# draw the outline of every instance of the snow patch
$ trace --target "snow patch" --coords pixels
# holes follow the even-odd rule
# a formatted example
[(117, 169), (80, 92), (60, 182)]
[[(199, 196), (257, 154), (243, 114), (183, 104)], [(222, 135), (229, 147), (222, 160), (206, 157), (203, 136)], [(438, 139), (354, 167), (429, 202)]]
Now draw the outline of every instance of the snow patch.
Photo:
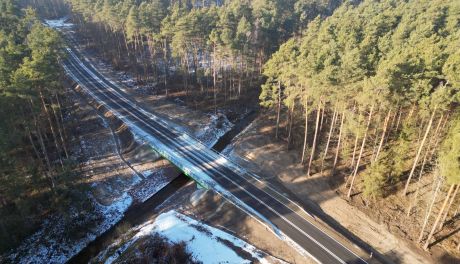
[(146, 177), (149, 177), (153, 172), (153, 170), (146, 170), (141, 173), (144, 177), (148, 178)]
[(125, 212), (132, 203), (132, 197), (125, 193), (109, 206), (104, 206), (94, 202), (95, 209), (95, 213), (91, 214), (85, 214), (84, 219), (77, 220), (78, 224), (83, 224), (87, 222), (97, 221), (102, 218), (101, 223), (96, 224), (94, 228), (88, 230), (83, 237), (73, 240), (66, 239), (67, 227), (62, 217), (56, 217), (46, 220), (38, 231), (22, 243), (20, 247), (15, 250), (16, 251), (5, 258), (11, 262), (18, 263), (63, 263), (67, 261), (97, 237), (103, 233), (120, 220)]
[[(195, 259), (204, 263), (252, 263), (255, 259), (260, 263), (270, 263), (266, 258), (268, 255), (255, 247), (236, 237), (219, 229), (207, 225), (173, 210), (158, 216), (153, 223), (151, 222), (139, 227), (136, 234), (126, 243), (117, 250), (112, 250), (114, 245), (97, 256), (97, 260), (101, 261), (105, 259), (105, 263), (109, 264), (117, 260), (117, 258), (140, 238), (157, 234), (163, 237), (172, 243), (185, 242), (187, 250), (193, 255)], [(253, 259), (245, 259), (235, 251), (236, 248), (250, 255)], [(110, 252), (116, 252), (112, 255), (107, 256)]]
[(190, 203), (195, 207), (199, 204), (201, 200), (205, 195), (207, 191), (206, 189), (199, 189), (194, 192), (193, 193), (190, 198)]
[(135, 201), (144, 202), (155, 194), (171, 182), (172, 178), (168, 175), (165, 174), (163, 169), (147, 174), (143, 173), (144, 175), (149, 176), (155, 176), (153, 177), (148, 177), (145, 179), (138, 185), (130, 191), (130, 195), (132, 196)]
[(72, 23), (67, 23), (65, 22), (69, 20), (69, 17), (67, 16), (62, 18), (53, 20), (45, 20), (45, 24), (50, 27), (52, 28), (59, 29), (66, 29), (74, 27)]
[(227, 117), (223, 114), (212, 114), (209, 116), (210, 122), (205, 125), (201, 127), (198, 133), (196, 133), (195, 137), (206, 145), (206, 146), (211, 147), (215, 145), (220, 138), (232, 128), (234, 124), (229, 121)]

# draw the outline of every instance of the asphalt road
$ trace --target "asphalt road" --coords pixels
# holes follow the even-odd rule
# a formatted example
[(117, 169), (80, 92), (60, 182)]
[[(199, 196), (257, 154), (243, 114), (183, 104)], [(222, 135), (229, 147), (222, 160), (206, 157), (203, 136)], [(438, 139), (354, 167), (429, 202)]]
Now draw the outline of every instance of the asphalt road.
[[(69, 77), (76, 82), (97, 101), (107, 107), (123, 120), (153, 138), (152, 147), (163, 151), (163, 155), (193, 178), (199, 180), (208, 177), (222, 187), (214, 190), (238, 205), (244, 204), (248, 208), (252, 208), (256, 213), (252, 215), (265, 222), (268, 226), (279, 230), (307, 252), (313, 259), (320, 263), (368, 263), (355, 253), (311, 223), (305, 218), (289, 207), (281, 200), (269, 193), (259, 188), (251, 181), (242, 175), (241, 171), (235, 170), (230, 161), (206, 147), (197, 140), (176, 130), (165, 122), (147, 112), (139, 106), (123, 92), (119, 85), (108, 80), (97, 71), (89, 62), (85, 60), (73, 49), (68, 49), (69, 54), (63, 65)], [(230, 197), (226, 192), (231, 193)]]

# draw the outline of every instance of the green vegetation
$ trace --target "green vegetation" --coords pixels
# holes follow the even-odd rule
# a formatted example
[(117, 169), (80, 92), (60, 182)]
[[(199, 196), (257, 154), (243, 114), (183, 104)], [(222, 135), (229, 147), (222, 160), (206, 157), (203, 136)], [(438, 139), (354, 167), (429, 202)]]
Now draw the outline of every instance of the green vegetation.
[[(254, 100), (257, 91), (260, 105), (276, 115), (275, 137), (301, 153), (300, 163), (305, 164), (307, 175), (330, 170), (331, 176), (349, 174), (344, 180), (347, 198), (363, 190), (363, 198), (369, 202), (378, 200), (398, 190), (414, 200), (407, 210), (409, 216), (419, 197), (420, 181), (423, 175), (432, 174), (439, 167), (435, 183), (445, 178), (449, 184), (447, 198), (454, 202), (456, 193), (454, 186), (459, 186), (457, 138), (458, 129), (455, 125), (460, 97), (460, 2), (455, 0), (328, 1), (316, 0), (229, 0), (219, 3), (212, 1), (120, 0), (92, 1), (68, 0), (74, 11), (81, 35), (117, 67), (128, 69), (136, 73), (138, 80), (163, 83), (165, 94), (180, 91), (195, 105), (199, 102), (215, 107), (229, 102), (239, 104), (245, 99)], [(430, 218), (430, 210), (425, 218)]]
[(22, 238), (38, 227), (45, 216), (57, 211), (66, 212), (71, 204), (77, 206), (81, 189), (74, 174), (66, 146), (66, 138), (59, 98), (62, 91), (59, 60), (62, 56), (62, 41), (58, 33), (42, 25), (32, 9), (21, 10), (15, 1), (1, 0), (0, 5), (0, 216), (0, 253), (18, 244)]
[(446, 177), (449, 184), (458, 184), (460, 181), (460, 113), (456, 113), (452, 119), (451, 124), (448, 131), (446, 136), (441, 146), (439, 156), (439, 164), (440, 174)]
[[(342, 111), (345, 121), (345, 141), (354, 141), (354, 148), (350, 163), (355, 168), (352, 174), (349, 196), (364, 152), (372, 153), (372, 160), (380, 164), (371, 166), (368, 175), (375, 179), (385, 179), (376, 175), (387, 171), (381, 168), (381, 154), (383, 149), (390, 149), (396, 168), (394, 175), (399, 177), (408, 168), (404, 168), (404, 158), (412, 158), (409, 153), (416, 153), (414, 165), (407, 181), (408, 185), (422, 153), (436, 147), (436, 138), (443, 135), (435, 120), (446, 123), (450, 113), (456, 113), (460, 95), (460, 87), (457, 79), (460, 72), (458, 54), (460, 39), (459, 20), (460, 4), (456, 1), (365, 1), (358, 5), (345, 3), (330, 17), (324, 20), (317, 19), (309, 24), (302, 37), (295, 37), (284, 44), (265, 65), (264, 72), (268, 79), (262, 87), (261, 104), (265, 106), (274, 106), (278, 100), (287, 109), (294, 109), (292, 104), (317, 106), (316, 112), (322, 116)], [(316, 135), (319, 129), (316, 121), (314, 140), (311, 147), (311, 157), (315, 157)], [(460, 183), (449, 173), (443, 173), (454, 184)], [(381, 192), (380, 188), (372, 188), (373, 192), (367, 194), (373, 196)], [(399, 138), (396, 142), (387, 138)], [(417, 136), (415, 130), (422, 132)]]
[[(350, 166), (350, 177), (346, 179), (347, 197), (351, 198), (360, 179), (364, 197), (373, 201), (395, 188), (386, 188), (404, 181), (403, 195), (408, 195), (412, 180), (417, 176), (418, 182), (427, 167), (433, 168), (438, 164), (440, 177), (446, 179), (450, 187), (440, 211), (426, 242), (427, 247), (437, 225), (443, 225), (457, 192), (453, 186), (460, 184), (459, 171), (460, 162), (458, 144), (460, 129), (458, 122), (460, 95), (460, 86), (458, 79), (460, 72), (460, 1), (398, 1), (364, 1), (358, 4), (346, 2), (335, 11), (333, 15), (325, 19), (316, 19), (310, 23), (302, 36), (293, 38), (281, 46), (265, 65), (263, 73), (268, 79), (262, 87), (261, 105), (270, 107), (279, 112), (286, 108), (288, 129), (287, 145), (291, 144), (292, 110), (300, 108), (305, 108), (305, 139), (310, 138), (307, 133), (313, 133), (313, 141), (304, 141), (303, 154), (310, 148), (310, 158), (306, 168), (309, 175), (314, 169), (314, 160), (319, 156), (317, 152), (323, 120), (330, 118), (330, 129), (326, 145), (332, 137), (342, 142), (341, 150), (337, 145), (335, 151), (341, 151), (342, 164)], [(344, 123), (344, 131), (335, 129), (337, 113), (341, 113)], [(420, 187), (419, 182), (412, 198), (417, 201)], [(307, 130), (311, 118), (314, 127), (313, 132)], [(309, 105), (316, 108), (315, 112), (308, 109)], [(324, 157), (328, 156), (326, 147)], [(439, 144), (443, 141), (438, 154)], [(411, 206), (407, 211), (410, 216)], [(280, 121), (278, 117), (276, 128)]]
[[(397, 191), (413, 201), (406, 212), (409, 217), (420, 196), (420, 183), (423, 175), (434, 175), (432, 202), (427, 208), (419, 241), (424, 240), (427, 248), (436, 231), (444, 225), (455, 200), (460, 184), (460, 2), (456, 0), (391, 0), (387, 1), (295, 0), (227, 0), (223, 1), (127, 0), (65, 0), (73, 10), (73, 20), (83, 44), (96, 49), (119, 69), (127, 69), (135, 73), (139, 82), (161, 83), (165, 95), (176, 92), (195, 104), (200, 102), (217, 109), (219, 105), (259, 100), (260, 105), (276, 116), (275, 138), (300, 153), (299, 162), (304, 164), (307, 175), (327, 172), (343, 181), (347, 199), (361, 192), (369, 205)], [(23, 226), (27, 215), (44, 214), (65, 200), (71, 179), (59, 98), (61, 89), (59, 61), (62, 42), (57, 33), (42, 26), (30, 8), (21, 12), (12, 0), (0, 0), (0, 166), (0, 213), (15, 212), (0, 220), (1, 238), (10, 237), (12, 225)], [(440, 193), (445, 196), (427, 238), (425, 230), (433, 213), (432, 208)], [(48, 14), (60, 13), (52, 8), (54, 1), (48, 1), (41, 10)], [(0, 244), (0, 250), (7, 248), (9, 244)], [(31, 204), (30, 197), (41, 197)]]
[(286, 40), (293, 35), (302, 34), (305, 24), (315, 17), (328, 15), (342, 2), (337, 0), (324, 1), (320, 0), (239, 0), (223, 1), (221, 5), (215, 4), (222, 1), (179, 1), (155, 0), (141, 1), (119, 0), (93, 1), (67, 0), (76, 14), (75, 21), (80, 24), (79, 30), (83, 38), (99, 39), (97, 42), (87, 42), (95, 46), (105, 58), (112, 61), (116, 67), (132, 70), (137, 74), (137, 79), (143, 81), (157, 81), (163, 83), (165, 95), (170, 92), (172, 82), (178, 82), (179, 90), (186, 93), (188, 100), (200, 101), (204, 98), (214, 102), (214, 108), (220, 102), (226, 102), (251, 93), (251, 89), (260, 84), (260, 72), (267, 59)]

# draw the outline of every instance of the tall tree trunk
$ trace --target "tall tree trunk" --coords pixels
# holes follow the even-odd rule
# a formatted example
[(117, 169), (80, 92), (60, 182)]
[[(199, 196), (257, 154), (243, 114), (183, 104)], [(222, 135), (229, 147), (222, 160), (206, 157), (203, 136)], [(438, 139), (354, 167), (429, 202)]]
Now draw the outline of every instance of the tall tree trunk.
[(400, 124), (402, 112), (401, 107), (400, 107), (398, 111), (398, 117), (396, 125), (395, 131), (398, 131)]
[(455, 185), (453, 183), (450, 187), (446, 197), (445, 198), (442, 206), (435, 221), (429, 234), (427, 238), (423, 247), (423, 249), (427, 250), (430, 243), (431, 239), (435, 232), (439, 222), (441, 220), (441, 216), (445, 209), (449, 198), (453, 190)]
[(275, 134), (275, 138), (278, 139), (279, 125), (280, 120), (281, 104), (281, 84), (279, 80), (278, 82), (278, 94), (277, 111), (276, 128)]
[(316, 119), (315, 132), (312, 147), (311, 153), (308, 166), (307, 174), (308, 178), (310, 176), (311, 166), (315, 154), (317, 138), (319, 127), (320, 118), (321, 108), (321, 98), (318, 102), (318, 105)]
[(430, 131), (434, 116), (435, 116), (436, 110), (437, 109), (435, 109), (432, 114), (426, 129), (424, 136), (420, 145), (413, 164), (411, 171), (405, 185), (404, 194), (405, 195), (407, 195), (407, 191), (412, 177), (420, 157), (421, 152), (423, 148), (428, 135)]
[[(58, 93), (55, 94), (56, 99), (59, 109), (59, 115), (61, 124), (64, 124), (64, 120), (62, 112), (62, 105), (61, 105)], [(65, 129), (63, 129), (63, 134), (65, 139), (68, 139), (68, 137)]]
[(169, 68), (168, 49), (167, 40), (165, 37), (163, 45), (163, 60), (164, 68), (164, 80), (165, 92), (165, 96), (168, 97), (168, 86), (169, 72)]
[(38, 122), (38, 118), (37, 118), (35, 113), (33, 109), (33, 105), (32, 100), (30, 100), (30, 104), (32, 116), (34, 121), (35, 130), (36, 130), (42, 152), (45, 159), (46, 164), (48, 171), (51, 171), (51, 165), (50, 160), (48, 156), (48, 152), (47, 151), (46, 146), (44, 143), (43, 137), (41, 131), (41, 129)]
[(436, 179), (436, 186), (434, 190), (433, 189), (432, 199), (430, 204), (425, 214), (424, 220), (420, 233), (419, 237), (417, 241), (418, 242), (420, 243), (422, 240), (424, 236), (425, 229), (427, 225), (434, 205), (441, 185), (442, 181), (438, 176)]
[(41, 88), (39, 92), (43, 108), (45, 112), (49, 123), (50, 129), (52, 133), (54, 144), (56, 148), (56, 152), (58, 156), (61, 166), (64, 167), (63, 161), (62, 158), (60, 151), (60, 149), (57, 138), (54, 128), (51, 118), (51, 116), (47, 108)]
[(425, 127), (425, 123), (429, 123), (429, 120), (425, 121), (424, 119), (419, 127), (421, 128), (423, 128), (418, 130), (417, 143), (416, 143), (417, 145), (421, 142), (423, 133), (423, 129)]
[[(433, 146), (431, 149), (430, 157), (430, 161), (433, 157), (433, 155), (434, 155), (437, 148), (437, 146), (441, 139), (442, 138), (440, 134), (443, 129), (443, 125), (441, 125), (441, 122), (444, 116), (444, 113), (439, 120), (434, 133), (429, 142), (429, 146)], [(445, 125), (448, 119), (448, 117), (446, 116), (444, 124)]]
[(52, 170), (50, 160), (48, 156), (48, 153), (46, 148), (41, 131), (41, 128), (36, 117), (33, 108), (33, 104), (31, 99), (30, 103), (32, 115), (37, 134), (42, 152), (45, 159), (46, 165), (47, 167), (45, 171), (45, 175), (46, 175), (50, 182), (50, 188), (54, 194), (55, 191), (55, 183), (54, 178), (52, 174)]
[(338, 161), (339, 151), (341, 143), (343, 127), (345, 114), (345, 111), (342, 112), (342, 113), (340, 129), (339, 130), (338, 142), (337, 144), (335, 156), (333, 165), (331, 174), (334, 174), (335, 169)]
[(39, 163), (42, 163), (42, 159), (38, 150), (37, 147), (36, 147), (32, 137), (30, 129), (26, 126), (26, 127), (28, 138), (34, 151), (34, 153), (39, 161), (41, 162)]
[(124, 41), (126, 50), (127, 51), (127, 55), (128, 57), (132, 56), (130, 55), (130, 51), (129, 44), (128, 43), (126, 34), (124, 30), (122, 30), (123, 36)]
[(56, 124), (58, 131), (62, 144), (63, 149), (66, 157), (68, 159), (69, 157), (67, 149), (65, 140), (63, 134), (63, 128), (61, 128), (60, 120), (58, 116), (54, 107), (51, 107), (53, 112), (54, 117), (56, 121)]
[(242, 97), (241, 96), (242, 81), (243, 69), (243, 55), (241, 51), (240, 53), (240, 66), (238, 72), (238, 98)]
[(337, 114), (338, 116), (337, 111), (335, 107), (334, 110), (331, 123), (330, 128), (326, 145), (322, 159), (321, 166), (321, 174), (322, 174), (324, 166), (324, 162), (327, 155), (328, 150), (332, 133), (333, 133), (334, 127), (336, 120)]
[[(371, 133), (369, 134), (374, 136), (374, 141), (372, 145), (373, 146), (372, 149), (371, 162), (371, 163), (374, 162), (374, 161), (378, 146), (379, 138), (377, 135), (379, 130), (380, 129), (376, 126), (374, 129), (373, 133)], [(380, 117), (376, 122), (376, 123), (380, 123)]]
[(379, 155), (383, 144), (384, 143), (385, 135), (387, 130), (388, 124), (390, 118), (391, 112), (391, 107), (388, 111), (387, 117), (386, 117), (384, 122), (384, 126), (381, 137), (380, 142), (378, 147), (377, 152), (375, 156), (374, 162), (378, 160)]
[(288, 150), (290, 149), (292, 138), (292, 128), (294, 116), (295, 104), (294, 102), (291, 107), (290, 112), (289, 128), (288, 131), (287, 146)]
[(353, 174), (349, 190), (347, 196), (349, 199), (351, 196), (351, 194), (354, 183), (360, 163), (364, 149), (367, 137), (367, 136), (371, 121), (374, 107), (374, 105), (372, 105), (370, 110), (367, 124), (361, 147), (358, 158), (356, 164)]
[(321, 109), (321, 115), (320, 126), (319, 131), (322, 131), (323, 124), (325, 112), (325, 109), (326, 105), (324, 104)]
[(459, 189), (460, 185), (457, 185), (453, 194), (450, 200), (443, 216), (441, 222), (440, 220), (439, 230), (441, 230), (442, 229), (444, 225), (450, 209), (456, 196)]
[(358, 143), (359, 135), (359, 131), (355, 136), (354, 146), (353, 150), (352, 157), (350, 165), (351, 168), (354, 168), (355, 163), (355, 159)]
[(213, 58), (212, 62), (213, 74), (213, 87), (214, 95), (213, 93), (214, 101), (214, 106), (215, 114), (217, 114), (217, 95), (216, 78), (217, 78), (216, 71), (216, 46), (217, 45), (213, 44)]
[[(355, 159), (358, 143), (359, 137), (360, 135), (359, 130), (357, 134), (356, 132), (355, 138), (353, 151), (352, 155), (352, 159), (350, 165), (351, 169), (353, 169), (355, 164)], [(359, 113), (358, 117), (358, 121), (360, 121), (361, 117), (361, 113)]]
[(419, 195), (419, 191), (421, 186), (421, 180), (424, 169), (426, 162), (428, 154), (428, 148), (427, 151), (425, 153), (418, 177), (417, 184), (417, 186), (415, 194), (412, 200), (410, 201), (409, 206), (407, 210), (407, 216), (410, 216), (411, 211), (413, 207), (417, 204)]
[(46, 147), (43, 138), (42, 133), (40, 128), (37, 123), (36, 125), (37, 127), (37, 132), (39, 140), (47, 165), (47, 169), (45, 173), (45, 174), (50, 181), (50, 187), (53, 192), (55, 191), (55, 183), (54, 178), (52, 174), (52, 170)]
[(301, 164), (303, 164), (305, 159), (307, 146), (308, 130), (308, 97), (306, 97), (305, 102), (305, 107), (304, 105), (305, 113), (305, 122), (304, 139), (302, 155)]
[(416, 105), (414, 104), (413, 104), (405, 120), (406, 124), (408, 122), (410, 122), (410, 120), (415, 110)]

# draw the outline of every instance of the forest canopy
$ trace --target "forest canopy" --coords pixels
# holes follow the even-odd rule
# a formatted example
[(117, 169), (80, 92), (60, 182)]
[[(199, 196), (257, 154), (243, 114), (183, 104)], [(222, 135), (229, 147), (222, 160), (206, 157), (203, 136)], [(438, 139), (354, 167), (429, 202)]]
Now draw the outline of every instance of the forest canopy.
[(60, 103), (62, 99), (63, 89), (60, 60), (64, 58), (62, 38), (58, 32), (43, 25), (33, 9), (26, 8), (17, 1), (9, 0), (0, 0), (0, 216), (0, 253), (12, 248), (39, 226), (47, 215), (53, 212), (65, 212), (71, 202), (75, 207), (81, 199), (76, 199), (82, 193), (71, 171), (74, 161), (70, 159), (67, 147), (67, 136), (63, 123), (63, 115)]
[[(213, 110), (233, 104), (237, 107), (261, 106), (261, 119), (273, 120), (273, 140), (293, 151), (306, 176), (325, 175), (339, 183), (344, 198), (351, 202), (356, 197), (362, 197), (364, 205), (370, 206), (397, 192), (407, 201), (406, 215), (413, 217), (420, 228), (419, 242), (428, 248), (435, 232), (445, 224), (449, 215), (456, 219), (458, 210), (451, 215), (460, 184), (460, 1), (456, 0), (225, 0), (101, 0), (97, 1), (79, 0), (48, 0), (36, 11), (53, 16), (66, 15), (75, 25), (75, 43), (95, 52), (117, 69), (134, 73), (139, 84), (152, 83), (157, 94), (180, 96), (196, 107), (201, 104)], [(46, 214), (73, 195), (69, 171), (72, 166), (66, 146), (66, 136), (60, 102), (63, 91), (59, 61), (64, 57), (62, 36), (52, 29), (45, 27), (31, 8), (24, 8), (30, 1), (0, 0), (0, 215), (7, 211), (15, 212), (0, 220), (0, 251), (10, 248), (12, 243), (2, 243), (14, 233), (13, 242), (19, 241), (26, 216)], [(421, 187), (424, 180), (431, 185), (431, 197), (422, 203)], [(36, 203), (29, 202), (34, 195), (40, 197)], [(73, 12), (62, 13), (67, 4)], [(441, 205), (438, 210), (433, 206), (439, 199)], [(433, 222), (431, 230), (427, 232), (429, 221)]]

